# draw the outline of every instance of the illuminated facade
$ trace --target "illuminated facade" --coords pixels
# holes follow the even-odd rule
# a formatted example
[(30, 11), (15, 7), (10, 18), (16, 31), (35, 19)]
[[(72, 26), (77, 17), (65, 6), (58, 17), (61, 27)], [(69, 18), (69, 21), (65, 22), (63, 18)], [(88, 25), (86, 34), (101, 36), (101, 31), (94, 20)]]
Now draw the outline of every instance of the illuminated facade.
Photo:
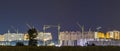
[(84, 32), (83, 37), (82, 34), (80, 31), (75, 31), (77, 32), (72, 31), (68, 32), (69, 31), (63, 31), (65, 32), (60, 32), (59, 38), (60, 42), (60, 45), (65, 46), (75, 46), (80, 45), (80, 46), (84, 43), (92, 39), (94, 39), (94, 32)]
[[(0, 35), (0, 45), (11, 45), (11, 43), (15, 43), (14, 44), (18, 41), (22, 42), (26, 45), (28, 45), (29, 36), (26, 32), (25, 34), (21, 33), (13, 33), (7, 32), (9, 33), (6, 33), (2, 35)], [(51, 40), (52, 42), (52, 37), (51, 33), (47, 32), (49, 33), (38, 32), (37, 41), (38, 39), (38, 44), (44, 44), (39, 42), (42, 41), (43, 42), (44, 41), (49, 42), (46, 44), (50, 44)]]
[(112, 31), (108, 31), (106, 34), (106, 38), (118, 40), (120, 40), (120, 31), (114, 31), (116, 30)]
[(25, 33), (24, 36), (24, 40), (27, 41), (29, 40), (29, 36), (28, 33)]
[(48, 40), (52, 40), (52, 36), (51, 33), (48, 32), (48, 33), (39, 32), (37, 38), (38, 40), (42, 40), (47, 41)]
[(20, 33), (5, 33), (4, 36), (4, 41), (23, 41), (24, 39), (24, 34)]
[(4, 41), (4, 35), (0, 35), (0, 41)]
[[(38, 32), (37, 39), (38, 40), (44, 41), (45, 39), (45, 41), (50, 40), (52, 40), (52, 37), (51, 33), (47, 32), (49, 33)], [(29, 40), (29, 36), (26, 32), (26, 34), (24, 34), (24, 40)]]
[[(95, 42), (93, 43), (100, 45), (98, 44), (104, 45), (102, 44), (107, 45), (105, 44), (110, 45), (118, 44), (116, 43), (119, 41), (113, 42), (116, 40), (120, 40), (120, 31), (114, 31), (116, 30), (112, 31), (105, 32), (107, 33), (105, 34), (102, 32), (97, 32), (87, 31), (82, 34), (80, 31), (66, 31), (60, 32), (59, 39), (60, 45), (65, 46), (84, 46), (86, 42), (90, 41), (91, 43)], [(2, 44), (7, 45), (5, 44), (9, 45), (11, 41), (12, 43), (14, 41), (15, 42), (19, 41), (24, 42), (22, 41), (26, 42), (23, 44), (27, 44), (29, 39), (29, 36), (26, 32), (25, 34), (21, 33), (13, 33), (7, 32), (9, 33), (6, 33), (2, 35), (0, 35), (0, 45), (4, 45)], [(39, 46), (43, 44), (45, 41), (45, 44), (50, 45), (51, 45), (52, 39), (52, 34), (49, 32), (44, 33), (42, 32), (38, 32), (38, 36), (35, 38), (38, 40), (38, 44)], [(106, 43), (110, 42), (110, 44), (108, 44)], [(53, 42), (52, 46), (54, 44)], [(99, 43), (100, 42), (102, 43)]]
[(120, 31), (114, 31), (116, 30), (112, 31), (105, 32), (107, 33), (105, 34), (101, 32), (95, 32), (95, 39), (111, 39), (120, 40)]
[(105, 38), (105, 34), (102, 32), (95, 32), (95, 39), (104, 39)]

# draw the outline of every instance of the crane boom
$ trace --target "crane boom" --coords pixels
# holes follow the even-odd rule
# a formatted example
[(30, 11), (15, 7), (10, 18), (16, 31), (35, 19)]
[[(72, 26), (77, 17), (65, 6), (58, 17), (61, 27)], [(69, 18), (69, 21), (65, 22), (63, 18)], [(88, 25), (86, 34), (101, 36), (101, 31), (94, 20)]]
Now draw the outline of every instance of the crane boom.
[(33, 28), (28, 24), (26, 24), (29, 29)]
[(18, 33), (18, 29), (15, 29), (14, 26), (11, 26), (11, 27), (14, 31)]

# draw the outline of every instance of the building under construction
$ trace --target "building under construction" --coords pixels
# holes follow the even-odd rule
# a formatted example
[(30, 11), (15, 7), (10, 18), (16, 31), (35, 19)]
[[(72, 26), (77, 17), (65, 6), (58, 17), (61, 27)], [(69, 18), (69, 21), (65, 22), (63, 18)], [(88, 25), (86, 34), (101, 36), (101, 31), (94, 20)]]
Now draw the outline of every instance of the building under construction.
[(73, 30), (72, 32), (70, 31), (71, 32), (65, 31), (64, 32), (60, 32), (59, 38), (60, 40), (60, 44), (63, 46), (82, 46), (86, 44), (83, 44), (87, 41), (91, 41), (94, 40), (94, 32), (84, 32), (83, 36), (82, 33), (79, 31), (74, 32)]
[(102, 32), (91, 32), (93, 31), (84, 32), (83, 34), (79, 31), (73, 32), (75, 31), (70, 31), (68, 32), (69, 31), (60, 32), (59, 38), (60, 42), (60, 45), (63, 46), (85, 46), (89, 44), (94, 44), (100, 46), (111, 46), (109, 45), (114, 46), (120, 46), (120, 31), (117, 31), (113, 30), (115, 31), (110, 31), (106, 32), (106, 34)]
[[(5, 45), (3, 46), (10, 45), (15, 46), (16, 44), (16, 42), (23, 42), (25, 44), (23, 45), (28, 45), (29, 37), (28, 33), (22, 34), (24, 33), (11, 33), (10, 32), (0, 35), (0, 45)], [(43, 44), (43, 40), (44, 41), (48, 44), (50, 44), (52, 40), (52, 36), (50, 32), (46, 33), (40, 32), (38, 32), (38, 35), (36, 39), (38, 40), (38, 44), (39, 46)]]
[[(113, 30), (115, 31), (109, 31), (105, 33), (101, 32), (86, 31), (83, 33), (79, 31), (66, 31), (60, 32), (59, 36), (59, 40), (60, 46), (86, 46), (87, 42), (89, 44), (95, 43), (93, 44), (100, 46), (98, 45), (105, 46), (109, 45), (114, 46), (120, 46), (120, 31)], [(21, 41), (26, 45), (28, 45), (29, 36), (28, 33), (23, 34), (25, 33), (11, 33), (8, 31), (7, 33), (3, 34), (0, 35), (0, 45), (9, 45), (14, 44), (15, 46), (15, 43), (13, 42)], [(52, 43), (52, 38), (53, 40), (52, 35), (50, 32), (45, 33), (41, 32), (38, 32), (38, 34), (36, 38), (38, 41), (38, 46), (43, 46), (41, 45), (45, 44), (49, 46), (50, 45), (54, 45), (54, 43)]]

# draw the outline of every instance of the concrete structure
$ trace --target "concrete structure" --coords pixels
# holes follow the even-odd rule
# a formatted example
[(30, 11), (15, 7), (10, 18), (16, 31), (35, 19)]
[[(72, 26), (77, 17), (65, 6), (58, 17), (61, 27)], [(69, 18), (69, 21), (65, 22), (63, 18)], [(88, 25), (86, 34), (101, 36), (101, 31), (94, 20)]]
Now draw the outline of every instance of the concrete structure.
[(4, 35), (0, 35), (0, 41), (4, 41)]
[[(2, 44), (6, 45), (10, 45), (11, 42), (15, 42), (19, 41), (25, 43), (23, 44), (28, 44), (29, 36), (27, 33), (23, 34), (24, 33), (13, 33), (7, 32), (9, 33), (6, 33), (2, 35), (0, 35), (0, 45), (4, 45)], [(52, 42), (52, 37), (51, 33), (47, 32), (49, 33), (38, 32), (37, 41), (38, 39), (38, 44), (42, 44), (39, 42), (43, 41), (41, 42), (45, 41), (48, 45), (50, 42), (51, 40)]]
[(37, 38), (39, 41), (38, 40), (39, 45), (38, 46), (45, 44), (43, 45), (49, 45), (52, 41), (52, 34), (49, 32), (44, 33), (42, 32), (38, 32), (38, 34)]
[(5, 33), (4, 36), (4, 41), (24, 41), (24, 34), (22, 33)]
[(83, 43), (84, 45), (87, 41), (91, 41), (94, 40), (94, 32), (84, 32), (82, 36), (82, 33), (79, 31), (75, 31), (77, 32), (72, 31), (68, 32), (69, 31), (63, 31), (65, 32), (60, 32), (59, 38), (60, 42), (60, 45), (65, 46), (83, 46)]
[(38, 40), (42, 40), (47, 41), (48, 40), (52, 40), (52, 36), (50, 32), (47, 33), (39, 32), (37, 38)]
[[(52, 39), (52, 34), (49, 32), (44, 33), (42, 32), (38, 32), (37, 38), (36, 38), (38, 41), (38, 46), (43, 45), (43, 42), (46, 42), (47, 45), (51, 43)], [(29, 36), (26, 32), (24, 35), (24, 41), (28, 41), (29, 40)]]
[(120, 31), (112, 30), (114, 31), (109, 31), (105, 33), (107, 34), (105, 34), (102, 32), (95, 32), (95, 40), (93, 41), (89, 41), (89, 44), (95, 44), (97, 46), (120, 46), (120, 40), (119, 42), (120, 38)]
[(106, 38), (110, 39), (119, 40), (120, 40), (120, 31), (113, 30), (115, 31), (108, 31), (106, 34)]
[[(38, 32), (37, 39), (38, 40), (44, 41), (51, 40), (52, 40), (52, 37), (51, 33), (47, 32), (49, 33)], [(29, 36), (26, 32), (24, 35), (24, 40), (29, 40)]]
[[(109, 31), (105, 33), (107, 34), (105, 34), (102, 32), (98, 32), (86, 31), (85, 33), (85, 30), (82, 36), (82, 33), (79, 31), (66, 31), (60, 32), (59, 38), (60, 42), (60, 45), (65, 46), (85, 46), (87, 42), (91, 43), (95, 43), (97, 45), (105, 45), (103, 46), (107, 45), (120, 45), (119, 41), (120, 39), (120, 31), (119, 31), (113, 30), (115, 31)], [(10, 32), (0, 35), (0, 45), (10, 45), (12, 41), (14, 45), (15, 43), (14, 42), (20, 41), (24, 42), (25, 46), (26, 45), (28, 44), (29, 36), (27, 33), (23, 34), (24, 33), (11, 33)], [(46, 45), (50, 45), (53, 44), (52, 45), (55, 43), (52, 43), (52, 35), (50, 32), (45, 33), (41, 32), (38, 32), (38, 35), (36, 39), (38, 40), (38, 46), (42, 45), (44, 41)], [(108, 44), (107, 43), (107, 42), (111, 42)]]
[(25, 33), (24, 36), (24, 40), (27, 41), (29, 40), (29, 36), (28, 33)]
[(109, 39), (120, 40), (120, 31), (119, 31), (113, 30), (115, 31), (109, 31), (105, 33), (107, 34), (105, 34), (102, 32), (95, 32), (95, 39)]
[(95, 39), (104, 39), (105, 38), (105, 34), (102, 32), (95, 32)]
[(19, 42), (23, 41), (22, 42), (24, 41), (24, 34), (22, 33), (13, 33), (7, 32), (9, 33), (6, 33), (2, 35), (0, 35), (0, 45), (11, 45), (15, 46), (16, 42), (21, 41)]

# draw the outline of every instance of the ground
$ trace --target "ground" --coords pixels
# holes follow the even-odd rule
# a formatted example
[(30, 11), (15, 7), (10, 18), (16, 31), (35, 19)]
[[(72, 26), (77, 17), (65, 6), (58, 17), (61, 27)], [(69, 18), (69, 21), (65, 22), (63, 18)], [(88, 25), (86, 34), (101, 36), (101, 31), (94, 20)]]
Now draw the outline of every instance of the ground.
[(53, 47), (48, 46), (50, 47), (46, 46), (48, 47), (44, 46), (36, 47), (30, 46), (32, 47), (28, 46), (13, 46), (15, 47), (9, 46), (0, 46), (0, 51), (120, 51), (120, 47), (108, 46), (103, 46), (105, 47), (101, 46), (96, 46), (82, 47), (77, 46), (73, 47), (67, 46), (60, 47), (56, 47), (52, 46)]

